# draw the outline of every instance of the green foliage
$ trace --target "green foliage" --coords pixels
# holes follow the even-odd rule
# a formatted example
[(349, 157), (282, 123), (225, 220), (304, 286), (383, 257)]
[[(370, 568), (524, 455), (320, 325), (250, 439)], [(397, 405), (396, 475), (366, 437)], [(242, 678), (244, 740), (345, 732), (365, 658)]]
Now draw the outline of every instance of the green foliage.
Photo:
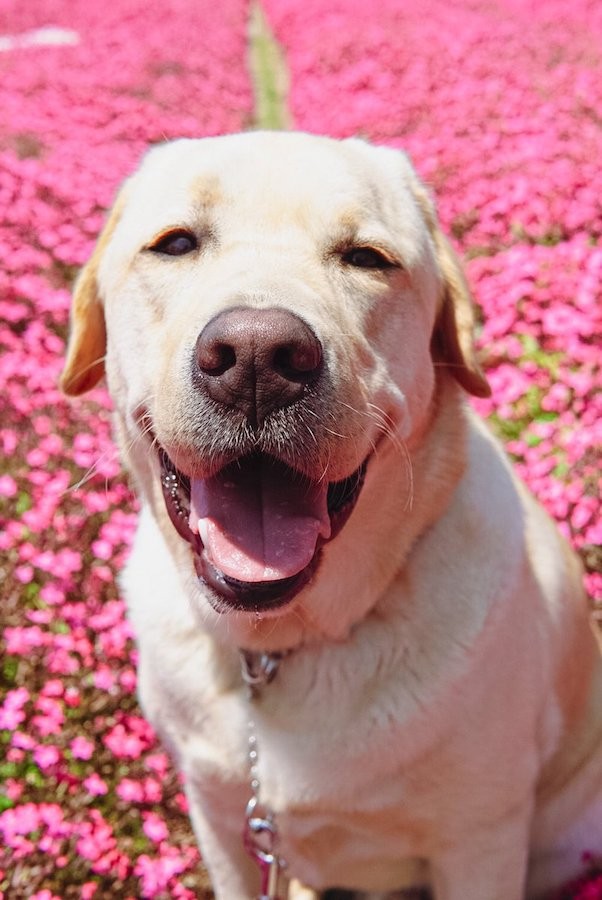
[(253, 123), (255, 127), (274, 130), (285, 129), (291, 125), (287, 102), (288, 84), (288, 76), (283, 52), (270, 28), (260, 4), (256, 2), (252, 4), (249, 24), (249, 66), (255, 94), (255, 114)]

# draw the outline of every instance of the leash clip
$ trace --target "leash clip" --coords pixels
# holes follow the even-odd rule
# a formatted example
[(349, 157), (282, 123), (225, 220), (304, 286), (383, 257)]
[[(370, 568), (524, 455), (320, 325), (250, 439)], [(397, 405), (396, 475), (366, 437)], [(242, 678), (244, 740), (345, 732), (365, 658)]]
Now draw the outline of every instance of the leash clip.
[(267, 807), (261, 804), (257, 797), (253, 796), (248, 802), (246, 810), (246, 826), (243, 839), (246, 851), (254, 859), (260, 870), (261, 881), (259, 894), (256, 900), (282, 900), (278, 890), (280, 873), (285, 866), (284, 862), (275, 851), (277, 836), (277, 830), (272, 811)]

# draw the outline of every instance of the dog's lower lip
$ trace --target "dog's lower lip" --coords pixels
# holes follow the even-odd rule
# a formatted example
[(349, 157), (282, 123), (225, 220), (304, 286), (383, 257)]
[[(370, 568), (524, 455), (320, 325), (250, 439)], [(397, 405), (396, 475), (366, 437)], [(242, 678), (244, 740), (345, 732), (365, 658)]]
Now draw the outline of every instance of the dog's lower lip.
[(256, 583), (242, 582), (224, 575), (209, 562), (204, 553), (194, 555), (195, 570), (200, 580), (210, 588), (209, 600), (216, 611), (221, 612), (233, 611), (263, 613), (278, 609), (288, 604), (308, 582), (319, 561), (319, 551), (309, 565), (295, 576), (280, 580)]
[[(190, 479), (177, 469), (164, 449), (160, 447), (159, 452), (162, 489), (167, 510), (171, 521), (178, 534), (190, 544), (196, 573), (199, 578), (209, 589), (209, 600), (217, 611), (267, 612), (286, 605), (307, 585), (319, 565), (324, 538), (318, 539), (313, 557), (303, 569), (290, 577), (264, 582), (246, 582), (226, 575), (216, 568), (207, 557), (201, 538), (189, 527), (190, 503)], [(331, 525), (330, 541), (341, 531), (354, 507), (362, 488), (367, 466), (366, 460), (351, 476), (338, 482), (331, 483), (328, 488), (328, 509)]]

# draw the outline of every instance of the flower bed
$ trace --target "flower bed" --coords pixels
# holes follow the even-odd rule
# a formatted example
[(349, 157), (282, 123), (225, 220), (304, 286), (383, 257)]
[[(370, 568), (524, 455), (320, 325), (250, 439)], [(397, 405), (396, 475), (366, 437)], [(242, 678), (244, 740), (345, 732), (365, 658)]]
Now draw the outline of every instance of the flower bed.
[[(179, 781), (136, 706), (134, 646), (114, 580), (131, 541), (136, 508), (110, 438), (108, 397), (97, 389), (89, 400), (68, 405), (55, 388), (65, 342), (70, 284), (90, 251), (117, 186), (149, 144), (171, 137), (239, 130), (252, 119), (252, 98), (246, 70), (246, 0), (190, 3), (186, 0), (127, 0), (99, 7), (65, 0), (0, 0), (0, 442), (4, 463), (0, 477), (0, 555), (3, 580), (0, 708), (0, 890), (8, 900), (45, 900), (203, 897), (207, 885), (187, 820)], [(495, 397), (479, 407), (491, 417), (528, 482), (570, 535), (592, 569), (600, 563), (595, 547), (600, 541), (597, 449), (602, 436), (599, 355), (600, 324), (602, 155), (602, 10), (597, 0), (539, 0), (379, 2), (378, 9), (350, 0), (266, 0), (265, 6), (283, 44), (292, 73), (291, 103), (297, 127), (339, 135), (359, 132), (410, 151), (422, 176), (436, 188), (442, 220), (468, 261), (468, 275), (487, 318), (480, 338)], [(602, 898), (599, 874), (565, 897)], [(590, 593), (600, 590), (599, 576), (589, 574)]]
[[(57, 390), (73, 276), (89, 254), (116, 189), (148, 145), (171, 137), (204, 135), (246, 127), (253, 106), (246, 66), (246, 0), (197, 5), (178, 0), (88, 4), (40, 0), (19, 4), (1, 0), (0, 11), (0, 171), (0, 445), (4, 459), (0, 481), (0, 555), (3, 561), (2, 646), (0, 657), (0, 891), (7, 899), (50, 900), (54, 898), (201, 897), (207, 886), (189, 826), (181, 786), (135, 702), (135, 651), (114, 580), (131, 541), (136, 508), (110, 437), (108, 397), (99, 389), (90, 400), (68, 405)], [(64, 30), (54, 34), (67, 43), (46, 44), (51, 35), (38, 29), (50, 25)]]

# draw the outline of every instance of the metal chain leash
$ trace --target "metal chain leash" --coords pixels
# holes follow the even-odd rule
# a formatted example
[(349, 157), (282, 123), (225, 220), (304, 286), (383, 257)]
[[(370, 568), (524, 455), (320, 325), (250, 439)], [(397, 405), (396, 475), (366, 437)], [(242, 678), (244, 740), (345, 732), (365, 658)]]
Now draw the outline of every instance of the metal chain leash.
[[(280, 874), (287, 864), (277, 852), (278, 832), (274, 812), (260, 800), (260, 785), (258, 764), (259, 756), (255, 722), (251, 718), (248, 723), (248, 754), (251, 794), (246, 808), (243, 841), (246, 850), (259, 867), (261, 876), (260, 893), (256, 900), (283, 900), (279, 892)], [(273, 680), (277, 673), (282, 654), (256, 654), (241, 650), (241, 668), (243, 680), (247, 687), (251, 703), (257, 699), (262, 689)]]

